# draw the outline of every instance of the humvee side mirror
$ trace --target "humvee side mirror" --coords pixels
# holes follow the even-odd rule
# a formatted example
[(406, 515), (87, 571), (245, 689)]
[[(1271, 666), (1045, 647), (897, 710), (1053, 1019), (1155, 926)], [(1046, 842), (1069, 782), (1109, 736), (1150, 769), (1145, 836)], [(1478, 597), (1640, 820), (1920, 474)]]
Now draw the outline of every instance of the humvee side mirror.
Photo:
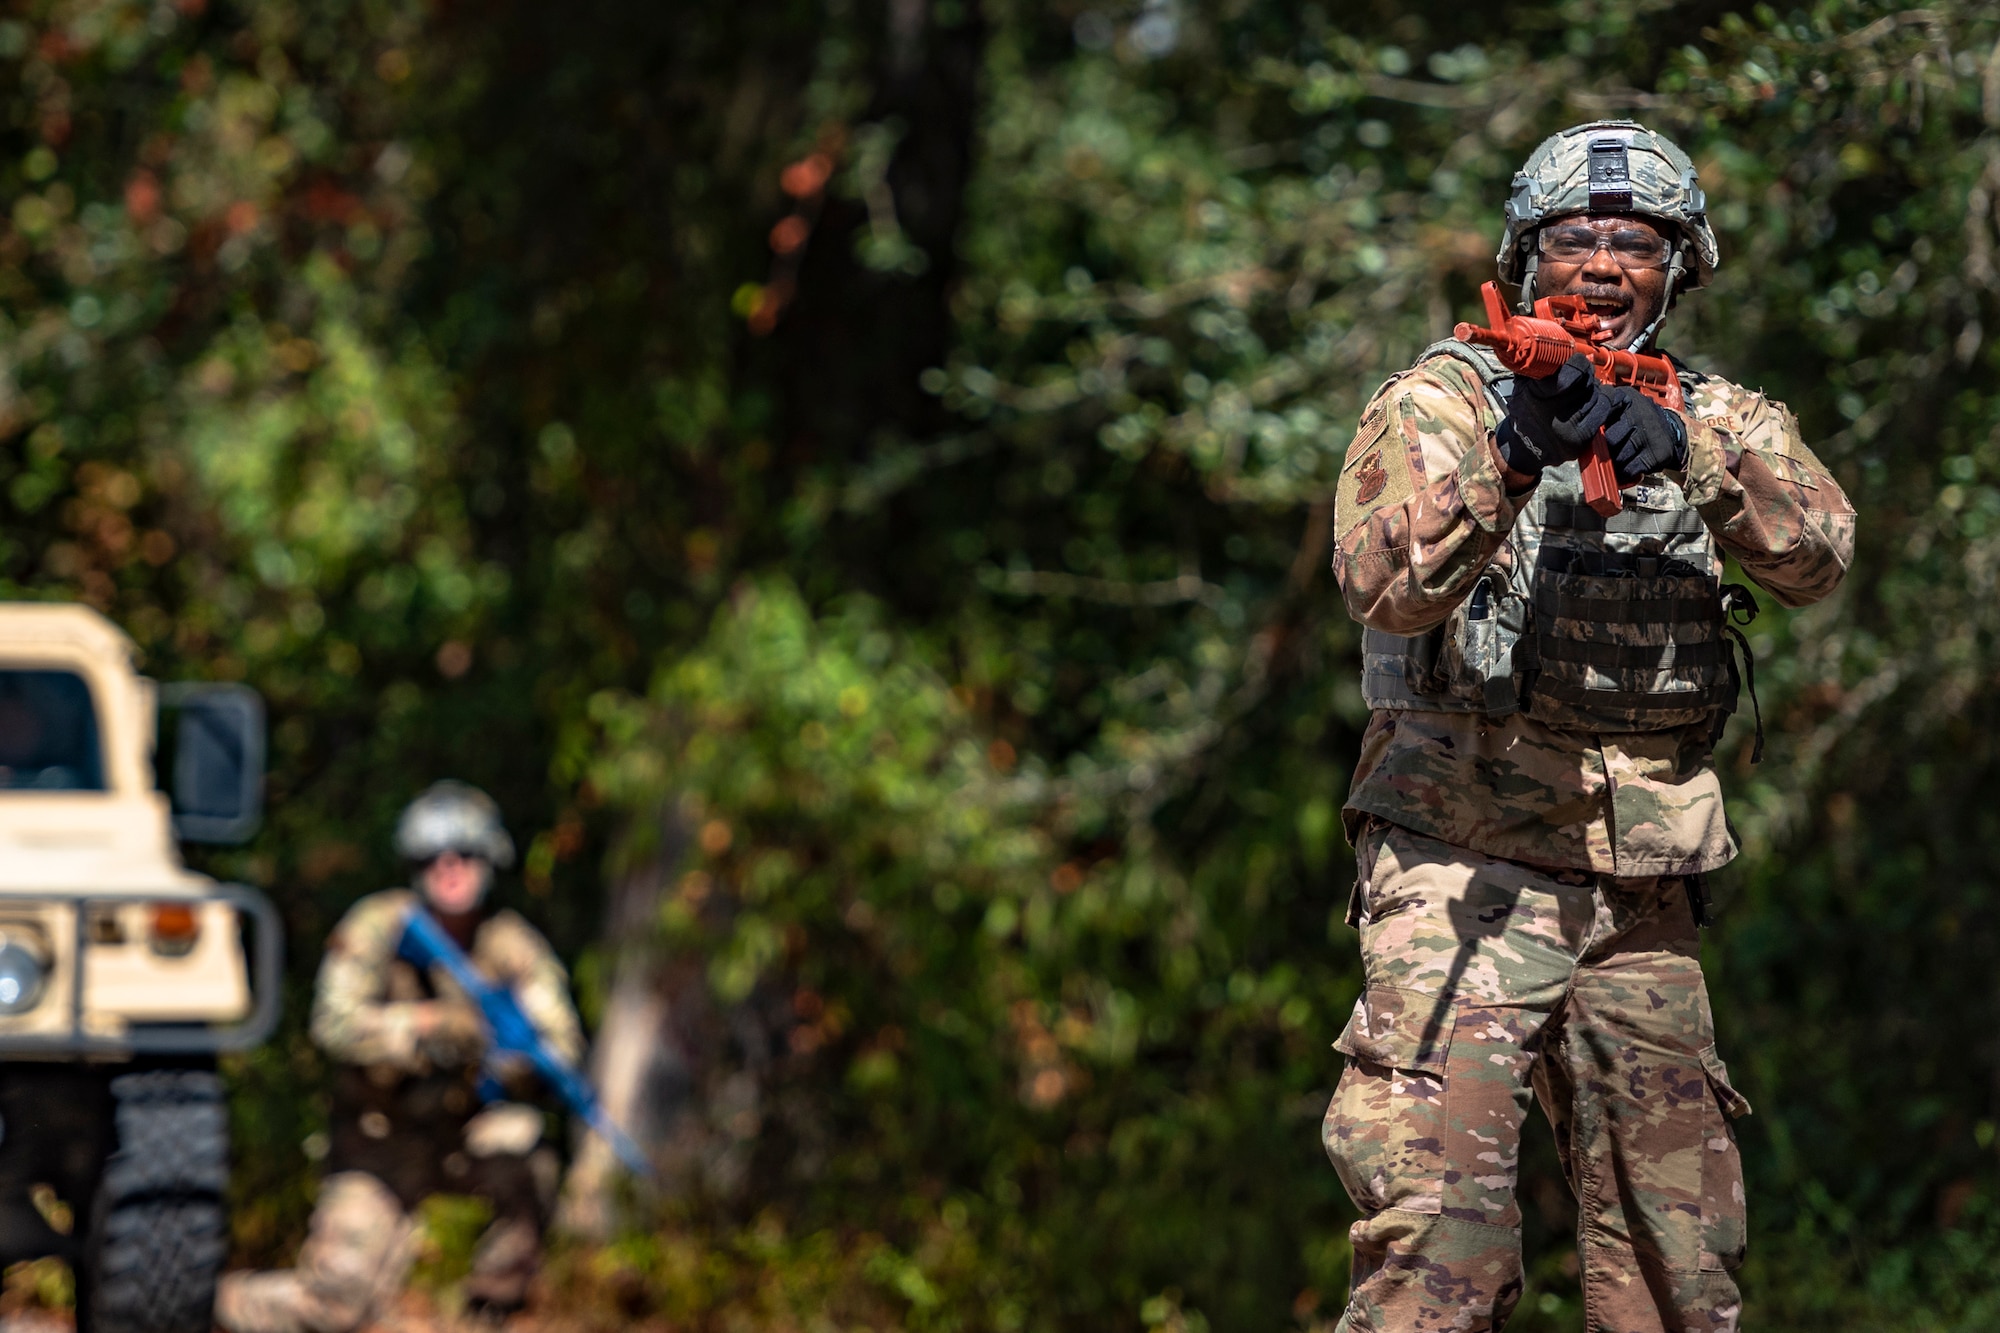
[(247, 842), (260, 824), (265, 750), (264, 709), (260, 695), (244, 685), (177, 683), (160, 686), (159, 699), (162, 710), (175, 710), (178, 714), (171, 742), (171, 800), (175, 835), (183, 841), (211, 843)]

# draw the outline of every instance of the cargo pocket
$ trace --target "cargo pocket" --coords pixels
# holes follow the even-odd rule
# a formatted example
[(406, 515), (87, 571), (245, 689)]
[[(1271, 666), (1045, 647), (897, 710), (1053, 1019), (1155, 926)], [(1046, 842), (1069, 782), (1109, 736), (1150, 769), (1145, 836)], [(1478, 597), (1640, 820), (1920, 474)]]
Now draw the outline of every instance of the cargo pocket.
[(1719, 1108), (1729, 1121), (1751, 1115), (1752, 1106), (1730, 1083), (1726, 1067), (1712, 1044), (1701, 1051), (1700, 1056), (1705, 1073), (1715, 1094)]
[(1703, 1271), (1733, 1271), (1741, 1265), (1746, 1247), (1746, 1203), (1740, 1157), (1730, 1121), (1750, 1114), (1750, 1104), (1731, 1084), (1724, 1064), (1713, 1045), (1700, 1051), (1700, 1058), (1712, 1095), (1707, 1115), (1701, 1155), (1701, 1245), (1700, 1266)]
[(1770, 450), (1763, 455), (1764, 460), (1775, 475), (1801, 493), (1801, 498), (1811, 508), (1812, 493), (1818, 490), (1818, 477), (1813, 467), (1807, 461), (1793, 457), (1782, 444)]
[(1356, 872), (1351, 891), (1345, 920), (1347, 925), (1359, 932), (1368, 920), (1367, 896), (1376, 860), (1388, 836), (1390, 825), (1374, 816), (1363, 816), (1359, 833), (1355, 840)]
[(1446, 1066), (1456, 1014), (1453, 1007), (1426, 993), (1379, 985), (1364, 992), (1334, 1048), (1349, 1057), (1324, 1121), (1322, 1141), (1356, 1207), (1371, 1215), (1388, 1207), (1432, 1215), (1441, 1212), (1445, 1170)]

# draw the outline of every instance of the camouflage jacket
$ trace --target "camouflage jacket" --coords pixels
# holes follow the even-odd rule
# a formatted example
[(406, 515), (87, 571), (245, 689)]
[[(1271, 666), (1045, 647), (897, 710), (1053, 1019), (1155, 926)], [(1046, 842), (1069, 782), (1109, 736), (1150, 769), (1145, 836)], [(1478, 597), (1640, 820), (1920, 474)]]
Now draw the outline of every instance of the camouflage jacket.
[[(1701, 872), (1728, 862), (1736, 850), (1724, 819), (1706, 722), (1666, 731), (1597, 732), (1556, 728), (1521, 715), (1381, 709), (1371, 718), (1345, 810), (1351, 835), (1369, 815), (1484, 854), (1545, 866), (1627, 876)], [(1475, 370), (1455, 359), (1438, 356), (1392, 378), (1372, 398), (1346, 456), (1336, 498), (1334, 568), (1350, 614), (1369, 627), (1399, 636), (1421, 633), (1448, 619), (1490, 565), (1512, 559), (1509, 540), (1526, 493), (1510, 493), (1494, 434), (1500, 419)], [(1783, 606), (1808, 605), (1835, 590), (1851, 559), (1855, 517), (1843, 491), (1802, 441), (1795, 419), (1782, 405), (1726, 380), (1682, 370), (1690, 461), (1679, 487), (1720, 547)]]
[[(422, 1040), (418, 1028), (419, 1004), (430, 999), (466, 1001), (464, 994), (441, 966), (422, 978), (411, 964), (396, 956), (406, 915), (417, 898), (410, 890), (398, 889), (371, 894), (352, 906), (332, 932), (318, 977), (310, 1030), (315, 1041), (335, 1059), (350, 1064), (382, 1067), (408, 1074), (424, 1074), (445, 1060)], [(510, 987), (527, 1016), (555, 1052), (575, 1063), (584, 1051), (580, 1023), (569, 997), (566, 972), (543, 936), (516, 913), (503, 910), (490, 915), (477, 929), (468, 957), (485, 977)]]

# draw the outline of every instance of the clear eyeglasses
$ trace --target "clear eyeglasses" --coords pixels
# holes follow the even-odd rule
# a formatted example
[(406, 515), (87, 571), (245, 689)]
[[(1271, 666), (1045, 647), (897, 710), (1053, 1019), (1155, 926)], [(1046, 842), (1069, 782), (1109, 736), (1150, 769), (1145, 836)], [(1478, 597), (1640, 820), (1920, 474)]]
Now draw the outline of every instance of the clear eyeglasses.
[(1583, 225), (1543, 227), (1538, 238), (1539, 255), (1546, 261), (1581, 265), (1591, 259), (1600, 248), (1607, 248), (1624, 269), (1664, 269), (1671, 251), (1671, 239), (1656, 232), (1636, 229), (1622, 229), (1612, 232), (1602, 232)]

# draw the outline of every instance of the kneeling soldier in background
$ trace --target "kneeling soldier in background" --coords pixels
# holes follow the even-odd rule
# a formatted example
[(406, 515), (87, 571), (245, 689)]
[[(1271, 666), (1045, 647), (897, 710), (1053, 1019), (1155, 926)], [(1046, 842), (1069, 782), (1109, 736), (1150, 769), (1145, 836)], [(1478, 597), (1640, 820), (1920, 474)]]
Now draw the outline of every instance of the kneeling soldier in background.
[[(398, 956), (404, 925), (419, 896), (401, 888), (369, 895), (352, 907), (331, 935), (317, 985), (310, 1032), (338, 1063), (327, 1172), (296, 1269), (226, 1275), (217, 1297), (216, 1321), (230, 1333), (345, 1333), (370, 1321), (400, 1290), (414, 1257), (411, 1212), (427, 1195), (478, 1195), (491, 1203), (496, 1217), (479, 1244), (465, 1291), (468, 1303), (499, 1314), (521, 1306), (540, 1259), (542, 1233), (560, 1170), (554, 1149), (542, 1143), (543, 1115), (536, 1107), (512, 1101), (482, 1105), (476, 1086), (487, 1039), (482, 1019), (440, 967), (427, 976)], [(414, 864), (422, 902), (486, 977), (509, 988), (550, 1049), (574, 1063), (584, 1045), (563, 969), (544, 937), (517, 914), (484, 906), (494, 869), (510, 865), (515, 851), (490, 797), (474, 788), (448, 780), (431, 786), (406, 809), (397, 832), (397, 851)], [(523, 1092), (533, 1076), (522, 1070)]]

